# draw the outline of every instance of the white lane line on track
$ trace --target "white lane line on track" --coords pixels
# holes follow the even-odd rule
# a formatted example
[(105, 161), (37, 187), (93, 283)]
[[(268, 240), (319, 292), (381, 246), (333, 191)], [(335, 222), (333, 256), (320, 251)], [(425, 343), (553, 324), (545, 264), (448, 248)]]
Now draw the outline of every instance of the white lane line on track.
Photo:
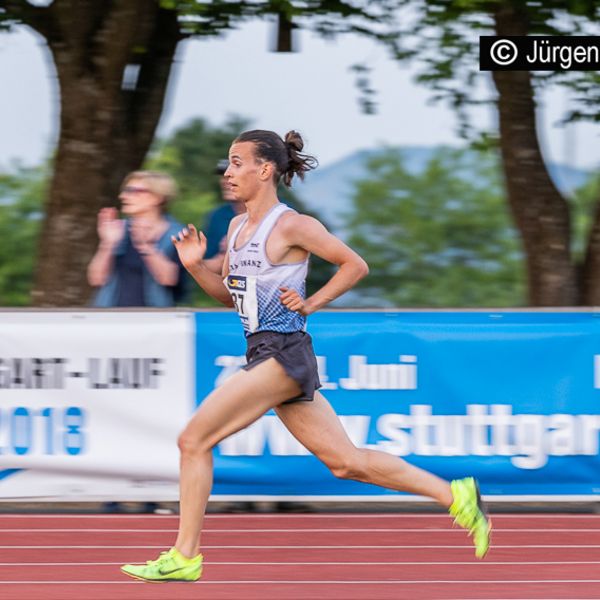
[[(283, 519), (287, 520), (296, 518), (301, 519), (330, 519), (334, 518), (351, 519), (409, 519), (422, 518), (426, 519), (439, 518), (449, 519), (447, 513), (370, 513), (366, 514), (344, 513), (295, 514), (291, 513), (256, 513), (234, 514), (214, 514), (208, 513), (205, 520), (238, 519)], [(17, 518), (28, 519), (32, 518), (51, 519), (113, 519), (117, 520), (136, 519), (147, 519), (151, 520), (164, 519), (177, 519), (180, 515), (161, 515), (141, 513), (137, 514), (62, 514), (58, 513), (48, 514), (29, 513), (15, 514), (0, 514), (0, 520)], [(492, 513), (494, 519), (587, 519), (593, 519), (600, 520), (600, 514), (578, 514), (574, 513), (564, 514)]]
[[(466, 549), (473, 550), (473, 545), (354, 545), (342, 544), (340, 545), (201, 545), (205, 549), (331, 549), (421, 549)], [(17, 549), (21, 548), (30, 549), (146, 549), (164, 549), (164, 545), (0, 545), (0, 549)], [(523, 544), (505, 545), (494, 544), (493, 548), (559, 548), (563, 549), (576, 548), (600, 548), (600, 545), (568, 544), (551, 544), (527, 545)]]
[[(352, 581), (330, 580), (202, 580), (194, 583), (198, 585), (265, 585), (330, 585), (421, 585), (440, 584), (475, 585), (536, 584), (581, 584), (600, 583), (600, 580), (538, 580), (384, 580), (362, 580)], [(7, 584), (14, 585), (86, 585), (90, 584), (145, 585), (143, 581), (96, 581), (92, 580), (82, 581), (59, 581), (53, 580), (43, 581), (38, 580), (34, 581), (0, 581), (0, 587)]]
[[(315, 562), (271, 562), (263, 561), (257, 562), (227, 561), (204, 561), (204, 566), (225, 565), (276, 566), (317, 566), (324, 565), (331, 566), (358, 565), (362, 566), (387, 565), (425, 566), (456, 565), (470, 565), (479, 567), (491, 565), (590, 565), (600, 564), (600, 561), (486, 561), (482, 562), (474, 561), (412, 561), (358, 562), (354, 561), (336, 562), (319, 561)], [(112, 566), (125, 564), (121, 562), (0, 562), (0, 567), (5, 566), (70, 566), (74, 567), (83, 566)]]
[[(458, 526), (454, 528), (330, 528), (288, 528), (260, 529), (212, 529), (208, 528), (203, 530), (203, 534), (214, 533), (234, 533), (238, 534), (275, 533), (373, 533), (381, 532), (400, 533), (445, 533), (464, 534), (464, 530)], [(45, 533), (52, 532), (101, 533), (177, 533), (178, 529), (141, 529), (119, 528), (40, 528), (25, 527), (21, 528), (0, 528), (0, 534), (5, 532), (16, 533), (41, 532)], [(600, 523), (598, 528), (582, 528), (578, 529), (566, 528), (494, 528), (494, 533), (503, 532), (541, 532), (576, 533), (580, 532), (589, 533), (600, 533)]]

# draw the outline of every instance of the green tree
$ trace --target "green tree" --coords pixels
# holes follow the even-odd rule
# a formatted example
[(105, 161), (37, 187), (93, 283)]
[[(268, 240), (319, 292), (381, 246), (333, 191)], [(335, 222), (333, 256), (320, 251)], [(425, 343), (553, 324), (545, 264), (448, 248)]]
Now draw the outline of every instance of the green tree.
[[(566, 86), (575, 93), (571, 117), (596, 122), (600, 120), (598, 108), (598, 73), (579, 72), (532, 73), (528, 71), (494, 70), (491, 79), (496, 92), (486, 96), (488, 74), (479, 72), (478, 52), (480, 35), (513, 36), (542, 35), (597, 35), (600, 18), (600, 4), (594, 0), (546, 0), (542, 2), (526, 2), (520, 0), (405, 0), (403, 4), (411, 9), (413, 17), (405, 22), (402, 41), (408, 48), (404, 56), (418, 56), (421, 70), (418, 80), (434, 89), (437, 98), (449, 101), (460, 117), (462, 132), (473, 139), (481, 138), (499, 148), (506, 189), (506, 198), (522, 241), (528, 282), (528, 303), (539, 306), (596, 305), (600, 302), (600, 211), (589, 239), (589, 245), (580, 262), (572, 255), (571, 220), (577, 218), (573, 212), (573, 204), (558, 190), (549, 173), (540, 148), (537, 115), (539, 92), (551, 85)], [(470, 123), (468, 106), (492, 103), (497, 108), (498, 131), (475, 132)]]
[(277, 19), (279, 24), (278, 51), (291, 50), (291, 29), (306, 28), (328, 37), (353, 31), (393, 47), (396, 37), (392, 35), (393, 11), (399, 0), (360, 1), (336, 0), (307, 0), (301, 3), (290, 0), (264, 0), (233, 2), (229, 0), (54, 0), (43, 4), (20, 0), (0, 0), (0, 30), (26, 24), (45, 39), (53, 60), (60, 89), (60, 130), (53, 175), (46, 200), (36, 268), (33, 303), (40, 306), (69, 306), (86, 304), (89, 294), (85, 273), (96, 246), (96, 216), (100, 208), (114, 204), (119, 185), (125, 174), (140, 167), (151, 144), (162, 110), (174, 56), (179, 42), (193, 36), (216, 36), (250, 19)]
[(33, 284), (34, 264), (38, 237), (43, 215), (43, 200), (48, 179), (48, 169), (44, 167), (29, 168), (17, 167), (14, 172), (0, 174), (0, 306), (28, 306), (31, 302), (31, 291)]
[(201, 226), (209, 212), (219, 204), (221, 195), (218, 177), (215, 173), (217, 162), (227, 158), (229, 148), (233, 139), (243, 131), (249, 127), (249, 121), (240, 117), (232, 117), (221, 126), (214, 125), (201, 118), (194, 119), (175, 130), (171, 135), (156, 142), (145, 163), (145, 168), (167, 172), (176, 180), (178, 188), (178, 196), (170, 211), (173, 216), (183, 223), (193, 223)]
[(511, 225), (499, 176), (498, 164), (487, 155), (466, 151), (440, 149), (421, 173), (413, 174), (405, 170), (399, 150), (386, 149), (369, 160), (367, 178), (357, 182), (354, 198), (355, 210), (349, 220), (350, 243), (370, 264), (370, 276), (359, 285), (372, 302), (382, 299), (395, 306), (440, 307), (495, 307), (523, 305), (525, 300), (521, 250), (516, 232)]

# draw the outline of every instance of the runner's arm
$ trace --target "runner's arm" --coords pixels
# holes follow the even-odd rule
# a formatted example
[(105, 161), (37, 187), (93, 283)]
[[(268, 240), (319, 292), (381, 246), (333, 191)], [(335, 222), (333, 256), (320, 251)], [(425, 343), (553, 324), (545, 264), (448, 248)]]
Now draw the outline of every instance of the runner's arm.
[[(368, 274), (368, 265), (357, 253), (331, 233), (315, 218), (305, 215), (296, 214), (285, 220), (283, 233), (290, 246), (297, 246), (339, 267), (337, 271), (328, 282), (308, 298), (303, 301), (303, 306), (298, 307), (296, 303), (288, 305), (289, 310), (295, 310), (306, 315), (313, 313), (337, 298), (347, 291)], [(282, 301), (287, 305), (285, 295), (292, 291), (288, 290), (283, 293)]]

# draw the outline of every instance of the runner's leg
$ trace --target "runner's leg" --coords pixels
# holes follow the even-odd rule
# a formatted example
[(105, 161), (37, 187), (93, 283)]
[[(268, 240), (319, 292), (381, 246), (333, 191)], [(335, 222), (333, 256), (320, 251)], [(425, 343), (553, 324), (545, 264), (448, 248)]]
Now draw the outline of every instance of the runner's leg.
[(306, 448), (317, 456), (337, 477), (352, 479), (381, 486), (385, 488), (404, 491), (433, 498), (446, 508), (452, 504), (453, 498), (449, 483), (433, 474), (410, 464), (402, 459), (380, 451), (356, 448), (349, 438), (338, 417), (327, 400), (317, 390), (313, 401), (292, 403), (278, 406), (275, 410), (287, 428)]
[(300, 393), (299, 385), (287, 375), (279, 363), (271, 358), (247, 371), (242, 370), (236, 373), (206, 397), (180, 436), (178, 442), (180, 450), (180, 514), (179, 531), (175, 546), (184, 556), (192, 557), (198, 553), (200, 535), (205, 511), (213, 480), (213, 469), (212, 450), (221, 440), (251, 424), (270, 409)]

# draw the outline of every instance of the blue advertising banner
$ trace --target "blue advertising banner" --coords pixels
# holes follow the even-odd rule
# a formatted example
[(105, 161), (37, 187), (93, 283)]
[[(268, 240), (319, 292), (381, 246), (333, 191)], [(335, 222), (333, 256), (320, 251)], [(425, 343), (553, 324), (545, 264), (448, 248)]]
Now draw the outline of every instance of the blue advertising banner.
[[(326, 311), (310, 316), (309, 325), (320, 367), (322, 392), (333, 406), (356, 446), (386, 451), (448, 479), (471, 475), (479, 478), (484, 495), (505, 497), (588, 497), (600, 494), (600, 318), (595, 312), (547, 312), (513, 311), (485, 312)], [(370, 497), (374, 499), (402, 498), (399, 493), (356, 482), (338, 480), (294, 439), (272, 412), (250, 426), (220, 443), (215, 453), (215, 484), (212, 496), (347, 498)], [(237, 315), (229, 312), (201, 312), (196, 314), (198, 402), (244, 364), (245, 343)]]

